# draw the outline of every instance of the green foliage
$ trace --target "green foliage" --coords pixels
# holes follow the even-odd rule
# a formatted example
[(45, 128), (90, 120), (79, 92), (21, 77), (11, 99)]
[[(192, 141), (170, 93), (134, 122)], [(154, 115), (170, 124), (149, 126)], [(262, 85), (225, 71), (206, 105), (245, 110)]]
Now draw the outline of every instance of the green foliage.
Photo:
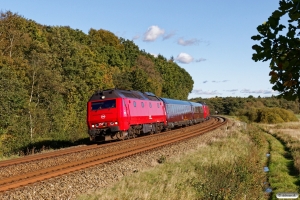
[(114, 47), (117, 49), (124, 49), (124, 47), (121, 43), (120, 39), (111, 32), (106, 30), (100, 29), (101, 30), (96, 30), (91, 28), (89, 32), (89, 35), (91, 39), (90, 46), (107, 46)]
[(297, 117), (290, 111), (284, 109), (278, 108), (261, 108), (257, 109), (253, 108), (243, 114), (249, 118), (247, 119), (251, 122), (266, 123), (272, 123), (270, 124), (278, 123), (294, 121), (298, 121)]
[(186, 98), (192, 89), (194, 83), (190, 75), (186, 71), (186, 70), (182, 68), (178, 68), (177, 64), (171, 61), (167, 61), (163, 56), (159, 55), (154, 61), (156, 65), (157, 69), (160, 73), (163, 80), (162, 91), (162, 96), (164, 97), (177, 99), (186, 100)]
[[(211, 113), (214, 114), (217, 110), (218, 114), (233, 115), (240, 116), (244, 115), (245, 112), (252, 113), (251, 109), (255, 109), (267, 107), (268, 108), (281, 108), (286, 110), (290, 110), (295, 114), (299, 113), (299, 104), (297, 100), (295, 101), (289, 101), (285, 99), (276, 97), (270, 97), (260, 98), (262, 97), (255, 98), (251, 96), (247, 97), (249, 98), (235, 97), (215, 97), (207, 99), (197, 98), (191, 99), (191, 100), (196, 102), (198, 101), (205, 102), (210, 108)], [(249, 114), (250, 117), (253, 114)]]
[[(160, 73), (159, 72), (156, 68), (154, 62), (149, 58), (143, 55), (139, 55), (137, 58), (136, 63), (136, 67), (137, 67), (135, 71), (133, 71), (133, 75), (132, 83), (137, 86), (140, 85), (146, 85), (146, 87), (141, 91), (151, 91), (156, 94), (156, 95), (161, 96), (162, 90), (162, 84), (163, 80)], [(137, 75), (134, 75), (135, 72), (138, 72), (142, 75), (135, 76)], [(141, 79), (139, 83), (135, 83), (137, 79)], [(133, 87), (133, 89), (139, 90), (139, 88), (137, 87)]]
[[(257, 61), (266, 61), (270, 60), (270, 82), (274, 84), (273, 89), (279, 91), (284, 98), (291, 100), (295, 100), (296, 98), (300, 98), (300, 63), (299, 59), (300, 49), (300, 41), (298, 29), (300, 24), (300, 1), (296, 0), (292, 1), (288, 0), (281, 0), (279, 3), (279, 8), (273, 12), (268, 21), (257, 27), (257, 30), (259, 34), (251, 37), (254, 40), (260, 41), (260, 45), (253, 45), (252, 48), (257, 52), (253, 54), (252, 60)], [(289, 19), (287, 22), (288, 27), (279, 23), (281, 19), (284, 15), (288, 15)]]
[[(270, 172), (268, 174), (268, 179), (273, 191), (272, 192), (272, 199), (277, 199), (275, 195), (280, 192), (299, 192), (299, 173), (295, 167), (293, 162), (297, 160), (297, 154), (290, 153), (288, 146), (285, 145), (281, 139), (273, 137), (275, 134), (272, 136), (269, 134), (265, 134), (268, 141), (270, 145), (269, 154), (270, 152), (269, 168)], [(289, 146), (290, 141), (286, 142)], [(279, 135), (283, 135), (282, 133)], [(300, 152), (295, 151), (298, 153)], [(299, 145), (299, 141), (298, 142)]]
[(193, 86), (193, 81), (190, 75), (175, 63), (169, 62), (161, 56), (157, 58), (141, 50), (131, 41), (119, 38), (109, 31), (101, 29), (97, 30), (91, 28), (88, 35), (79, 30), (74, 30), (67, 26), (44, 26), (8, 11), (9, 12), (0, 12), (0, 144), (4, 154), (17, 153), (35, 147), (43, 147), (42, 143), (54, 146), (69, 144), (87, 137), (86, 130), (86, 103), (94, 91), (101, 89), (114, 88), (132, 89), (152, 92), (159, 96), (186, 99)]

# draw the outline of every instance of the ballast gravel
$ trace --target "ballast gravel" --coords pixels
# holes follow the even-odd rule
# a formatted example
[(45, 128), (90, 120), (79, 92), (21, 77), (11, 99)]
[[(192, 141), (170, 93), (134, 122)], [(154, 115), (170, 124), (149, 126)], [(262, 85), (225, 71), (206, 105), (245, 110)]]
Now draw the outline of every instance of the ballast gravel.
[[(217, 138), (225, 136), (228, 128), (234, 128), (235, 124), (229, 121), (227, 125), (214, 131), (174, 144), (128, 157), (122, 159), (75, 172), (43, 181), (5, 192), (0, 193), (0, 199), (19, 199), (17, 200), (26, 199), (32, 199), (36, 200), (41, 199), (76, 199), (77, 196), (85, 193), (99, 190), (112, 184), (120, 180), (122, 177), (159, 165), (159, 159), (163, 157), (169, 158), (177, 156), (180, 154), (185, 154), (192, 150), (193, 150), (202, 145), (211, 143)], [(50, 164), (47, 164), (47, 160), (29, 167), (31, 170), (23, 166), (23, 170), (31, 171), (33, 166), (35, 170), (41, 167), (34, 167), (39, 165), (48, 166), (54, 166), (57, 160), (49, 159)], [(9, 169), (8, 167), (4, 173), (0, 172), (0, 176), (5, 177), (5, 173), (13, 174), (15, 173), (9, 173)], [(64, 160), (59, 162), (63, 162), (75, 159), (73, 158), (68, 158), (64, 157), (62, 158), (58, 158)], [(0, 169), (1, 172), (4, 169)], [(15, 169), (11, 169), (13, 172)]]

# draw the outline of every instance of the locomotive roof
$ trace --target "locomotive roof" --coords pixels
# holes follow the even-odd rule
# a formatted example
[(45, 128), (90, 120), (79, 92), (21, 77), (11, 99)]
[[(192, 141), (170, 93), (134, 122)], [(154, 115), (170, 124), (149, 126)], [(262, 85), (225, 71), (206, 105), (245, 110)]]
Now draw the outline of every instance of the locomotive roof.
[(89, 101), (94, 100), (102, 100), (104, 95), (104, 98), (131, 98), (145, 100), (149, 100), (160, 101), (160, 99), (150, 92), (147, 92), (143, 93), (139, 91), (129, 90), (113, 89), (109, 89), (107, 90), (99, 91), (93, 94)]

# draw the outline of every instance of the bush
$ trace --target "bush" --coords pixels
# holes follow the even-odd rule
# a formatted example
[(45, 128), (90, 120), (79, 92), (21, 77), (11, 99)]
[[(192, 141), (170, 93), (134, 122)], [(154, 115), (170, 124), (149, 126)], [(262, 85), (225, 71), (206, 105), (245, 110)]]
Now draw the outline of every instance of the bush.
[[(272, 123), (270, 124), (278, 123), (294, 121), (298, 121), (298, 120), (294, 113), (291, 111), (280, 108), (251, 108), (243, 114), (247, 117), (247, 121), (251, 122), (264, 123)], [(241, 117), (239, 118), (244, 119), (244, 117)]]

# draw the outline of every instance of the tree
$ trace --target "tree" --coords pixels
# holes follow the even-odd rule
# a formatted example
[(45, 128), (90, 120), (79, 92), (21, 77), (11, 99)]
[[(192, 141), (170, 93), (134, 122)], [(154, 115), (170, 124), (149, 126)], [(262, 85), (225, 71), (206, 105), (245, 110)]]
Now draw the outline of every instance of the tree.
[(16, 58), (21, 58), (23, 54), (27, 49), (31, 41), (29, 37), (29, 35), (26, 31), (26, 27), (27, 23), (25, 19), (9, 11), (5, 13), (1, 12), (0, 13), (0, 54), (3, 56), (8, 56), (13, 59)]
[[(300, 40), (299, 38), (300, 34), (299, 30), (300, 26), (300, 0), (280, 0), (278, 10), (275, 10), (268, 19), (268, 21), (257, 27), (257, 29), (259, 34), (251, 37), (254, 40), (260, 41), (260, 45), (253, 45), (253, 49), (257, 52), (253, 54), (252, 60), (257, 61), (266, 61), (270, 60), (270, 68), (271, 70), (269, 74), (271, 76), (270, 81), (274, 85), (271, 89), (279, 91), (281, 96), (289, 100), (295, 100), (297, 97), (300, 98)], [(288, 27), (285, 31), (286, 26), (279, 23), (281, 19), (284, 15), (288, 15), (289, 19), (287, 22)]]
[(89, 31), (89, 35), (91, 39), (91, 43), (90, 46), (96, 46), (96, 47), (100, 45), (101, 46), (112, 46), (116, 48), (116, 49), (123, 50), (124, 48), (124, 47), (121, 43), (121, 42), (117, 36), (116, 36), (111, 32), (106, 30), (100, 29), (101, 30), (96, 30), (91, 28)]
[(130, 67), (135, 66), (137, 58), (140, 53), (139, 47), (132, 41), (128, 40), (123, 39), (125, 38), (120, 38), (121, 43), (124, 47), (124, 54), (126, 58), (126, 65)]
[[(152, 92), (158, 96), (161, 96), (163, 81), (163, 80), (158, 70), (156, 70), (154, 62), (149, 58), (143, 55), (139, 55), (136, 62), (137, 70), (141, 70), (147, 75), (145, 79), (146, 80), (142, 80), (147, 83), (148, 86), (147, 90)], [(133, 80), (133, 84), (135, 81), (136, 80)]]

